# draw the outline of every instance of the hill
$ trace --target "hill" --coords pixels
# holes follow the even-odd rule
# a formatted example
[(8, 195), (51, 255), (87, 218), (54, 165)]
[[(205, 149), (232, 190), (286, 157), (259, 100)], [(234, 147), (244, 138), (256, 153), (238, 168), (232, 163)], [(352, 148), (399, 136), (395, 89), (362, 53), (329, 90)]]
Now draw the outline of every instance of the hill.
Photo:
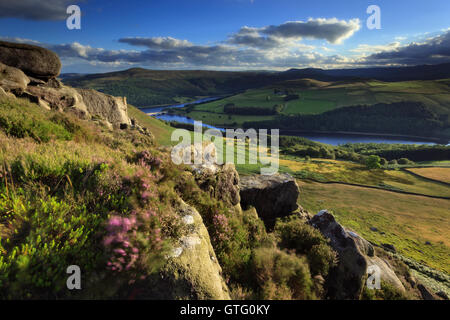
[[(126, 98), (110, 96), (93, 90), (71, 88), (54, 78), (59, 72), (57, 62), (45, 71), (45, 64), (35, 65), (25, 58), (28, 69), (20, 70), (12, 58), (9, 65), (1, 64), (0, 101), (0, 299), (183, 299), (413, 299), (437, 296), (424, 287), (426, 294), (417, 288), (417, 281), (401, 258), (345, 228), (326, 209), (313, 217), (298, 205), (299, 186), (290, 174), (240, 176), (233, 164), (217, 165), (175, 165), (169, 144), (172, 127), (146, 115), (126, 102)], [(309, 170), (319, 170), (308, 177), (345, 178), (358, 182), (362, 179), (377, 184), (381, 181), (393, 184), (398, 191), (426, 192), (428, 197), (449, 195), (446, 186), (402, 173), (388, 173), (381, 169), (370, 171), (363, 166), (345, 162), (318, 165), (305, 159), (304, 163), (283, 159), (282, 165), (300, 178)], [(294, 154), (301, 152), (317, 152), (324, 157), (353, 156), (362, 160), (367, 157), (303, 139), (282, 138), (282, 150)], [(380, 290), (372, 291), (366, 287), (367, 267), (374, 264), (383, 269)], [(443, 245), (416, 256), (427, 258), (438, 253), (434, 266), (445, 270), (447, 247)], [(432, 292), (438, 291), (449, 282), (445, 274), (415, 263), (414, 268), (426, 271), (438, 284)], [(396, 244), (402, 244), (402, 235), (392, 236), (393, 227), (378, 223)], [(433, 220), (422, 229), (430, 241), (441, 241), (441, 237), (432, 236)], [(24, 57), (36, 50), (57, 57), (41, 48), (20, 45)], [(180, 154), (200, 154), (199, 145), (186, 145)], [(299, 85), (318, 88), (327, 85), (313, 80), (304, 80)], [(44, 66), (41, 79), (31, 78), (29, 73)], [(438, 209), (440, 228), (445, 228), (447, 217)], [(384, 151), (376, 146), (358, 146), (363, 151)], [(81, 281), (67, 274), (82, 269)], [(315, 198), (309, 195), (308, 205), (316, 208)], [(362, 226), (353, 219), (347, 219), (358, 229)], [(400, 253), (410, 252), (400, 245)], [(72, 286), (84, 290), (66, 290)], [(402, 150), (392, 150), (397, 156)], [(214, 157), (215, 150), (207, 156)]]
[(66, 83), (75, 87), (90, 88), (110, 94), (127, 96), (129, 102), (138, 107), (146, 107), (158, 105), (171, 104), (196, 98), (202, 96), (217, 96), (229, 94), (252, 88), (257, 88), (283, 81), (307, 78), (322, 81), (331, 81), (365, 79), (374, 79), (384, 81), (417, 80), (431, 80), (448, 78), (450, 74), (450, 64), (409, 67), (372, 68), (327, 70), (319, 69), (293, 69), (282, 72), (254, 71), (248, 72), (232, 72), (193, 70), (176, 70), (172, 71), (150, 70), (139, 68), (134, 68), (122, 71), (99, 74), (93, 74), (77, 76), (72, 74), (65, 79)]
[[(371, 79), (345, 80), (324, 82), (310, 79), (285, 80), (257, 89), (251, 89), (223, 99), (170, 111), (220, 127), (252, 127), (277, 128), (302, 132), (331, 131), (376, 133), (418, 136), (448, 140), (450, 136), (450, 90), (448, 79), (387, 82)], [(233, 105), (233, 113), (227, 112), (230, 108), (224, 107)], [(411, 113), (415, 109), (428, 111)]]
[(395, 81), (418, 80), (433, 80), (437, 79), (448, 78), (450, 74), (450, 63), (444, 63), (446, 64), (413, 66), (403, 67), (381, 67), (365, 68), (343, 69), (332, 69), (328, 70), (311, 68), (303, 69), (291, 69), (285, 72), (285, 73), (298, 78), (312, 78), (318, 80), (329, 81), (333, 81), (352, 78), (373, 79), (384, 81)]

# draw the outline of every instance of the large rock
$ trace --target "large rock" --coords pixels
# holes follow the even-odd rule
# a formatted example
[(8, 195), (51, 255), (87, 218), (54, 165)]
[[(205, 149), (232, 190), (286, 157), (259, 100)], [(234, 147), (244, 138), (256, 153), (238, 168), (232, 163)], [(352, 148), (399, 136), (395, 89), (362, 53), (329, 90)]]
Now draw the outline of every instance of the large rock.
[(0, 89), (0, 98), (15, 98), (15, 95), (10, 92), (6, 92), (1, 86)]
[(128, 116), (126, 97), (114, 97), (94, 90), (76, 89), (65, 86), (55, 78), (60, 72), (61, 64), (57, 55), (49, 50), (36, 46), (4, 42), (0, 41), (0, 95), (5, 96), (11, 96), (10, 92), (17, 96), (26, 98), (35, 103), (47, 109), (52, 109), (66, 112), (70, 111), (76, 114), (81, 118), (105, 121), (108, 127), (124, 128), (131, 125), (131, 121)]
[(239, 184), (239, 175), (236, 170), (235, 165), (231, 163), (229, 163), (222, 165), (217, 165), (214, 170), (204, 169), (206, 170), (194, 170), (194, 176), (201, 189), (208, 192), (211, 196), (232, 206), (236, 206), (240, 203)]
[(337, 223), (332, 215), (326, 211), (321, 211), (311, 219), (311, 223), (314, 227), (318, 228), (324, 236), (330, 240), (330, 245), (338, 254), (339, 261), (337, 267), (330, 271), (328, 283), (328, 294), (331, 298), (338, 299), (359, 299), (361, 294), (366, 277), (367, 263), (364, 255), (369, 255), (373, 256), (373, 247), (364, 241), (356, 234), (352, 232), (348, 232), (338, 223)]
[(330, 245), (338, 254), (338, 265), (330, 271), (328, 282), (328, 294), (331, 298), (338, 299), (359, 299), (365, 284), (367, 276), (367, 268), (374, 265), (378, 266), (381, 272), (380, 278), (400, 290), (405, 290), (401, 282), (391, 268), (388, 262), (376, 256), (373, 246), (366, 240), (353, 231), (347, 230), (335, 220), (335, 218), (326, 210), (322, 210), (312, 218), (310, 222), (315, 228), (319, 229), (324, 236), (330, 240)]
[(192, 169), (195, 180), (202, 190), (209, 192), (211, 196), (232, 206), (236, 206), (240, 203), (239, 184), (239, 175), (233, 163), (227, 163), (222, 165), (218, 164), (216, 149), (214, 143), (207, 141), (201, 143), (187, 144), (181, 144), (174, 147), (171, 152), (172, 160), (176, 163), (182, 163), (189, 164)]
[(121, 97), (115, 97), (92, 90), (78, 89), (66, 86), (55, 80), (50, 80), (46, 85), (28, 86), (25, 93), (35, 98), (34, 101), (44, 107), (66, 112), (69, 111), (76, 114), (82, 119), (99, 118), (105, 120), (113, 126), (118, 128), (123, 124), (129, 125), (131, 122), (127, 114), (127, 108), (126, 99)]
[(389, 262), (385, 259), (383, 259), (377, 256), (372, 257), (366, 256), (365, 258), (369, 267), (371, 265), (377, 265), (381, 273), (380, 276), (381, 280), (391, 285), (398, 290), (404, 292), (406, 291), (404, 286), (400, 280), (397, 276)]
[(79, 94), (81, 95), (89, 113), (92, 116), (97, 116), (102, 118), (108, 121), (115, 126), (119, 126), (124, 124), (128, 125), (132, 124), (130, 120), (127, 113), (127, 103), (125, 97), (116, 97), (93, 90), (89, 89), (76, 89)]
[(255, 207), (261, 219), (265, 222), (268, 227), (273, 226), (276, 218), (286, 216), (290, 214), (298, 208), (297, 200), (299, 195), (299, 188), (294, 178), (288, 174), (276, 174), (272, 175), (262, 175), (242, 176), (240, 179), (240, 190), (241, 204), (244, 209), (250, 206)]
[(78, 115), (81, 119), (86, 119), (90, 118), (87, 106), (84, 102), (83, 98), (76, 89), (70, 87), (64, 86), (60, 88), (55, 88), (45, 85), (41, 86), (28, 86), (26, 93), (31, 95), (27, 97), (31, 100), (30, 96), (35, 98), (38, 104), (44, 107), (63, 112), (72, 112)]
[(47, 80), (55, 77), (59, 75), (61, 68), (61, 63), (58, 56), (53, 52), (47, 49), (38, 46), (0, 41), (0, 62), (6, 65), (20, 69), (26, 74), (36, 78)]
[(216, 149), (215, 144), (209, 141), (202, 141), (204, 142), (199, 142), (179, 144), (174, 147), (171, 152), (171, 156), (174, 163), (179, 164), (183, 163), (189, 165), (193, 168), (195, 172), (200, 174), (205, 173), (211, 174), (216, 173), (219, 168)]
[(26, 90), (27, 86), (30, 82), (30, 80), (21, 70), (4, 64), (0, 62), (0, 88), (3, 88), (4, 91), (7, 92), (21, 93)]
[(431, 290), (430, 290), (425, 286), (424, 285), (419, 283), (417, 287), (420, 292), (421, 296), (422, 296), (423, 300), (437, 300), (437, 299)]
[(221, 274), (222, 271), (210, 241), (208, 232), (198, 211), (194, 208), (181, 201), (179, 211), (184, 223), (189, 224), (190, 232), (179, 239), (179, 243), (168, 258), (167, 262), (158, 276), (151, 278), (145, 290), (139, 298), (164, 299), (180, 299), (184, 300), (191, 299), (197, 299), (230, 300), (229, 290)]

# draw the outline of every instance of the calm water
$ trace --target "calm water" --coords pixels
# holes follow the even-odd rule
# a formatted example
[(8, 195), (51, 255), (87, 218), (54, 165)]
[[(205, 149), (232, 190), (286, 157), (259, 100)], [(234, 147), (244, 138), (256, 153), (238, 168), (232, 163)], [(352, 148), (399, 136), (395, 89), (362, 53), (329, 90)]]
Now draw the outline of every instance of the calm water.
[(393, 137), (377, 136), (367, 135), (345, 134), (322, 134), (318, 133), (310, 134), (306, 133), (304, 134), (295, 134), (295, 136), (300, 136), (308, 139), (313, 141), (320, 142), (336, 146), (347, 143), (376, 143), (399, 144), (425, 144), (432, 145), (437, 144), (434, 142), (403, 138)]
[[(208, 102), (220, 99), (220, 97), (213, 97), (209, 98), (204, 98), (193, 102), (180, 104), (165, 106), (161, 107), (149, 108), (141, 108), (140, 110), (146, 113), (150, 113), (151, 114), (155, 113), (159, 113), (166, 109), (175, 108), (181, 108), (186, 106), (187, 105), (192, 104), (196, 104)], [(171, 120), (174, 121), (176, 120)]]
[[(289, 133), (293, 135), (306, 138), (313, 141), (324, 143), (337, 146), (338, 145), (348, 143), (377, 143), (400, 144), (427, 144), (432, 145), (437, 143), (424, 140), (416, 139), (411, 139), (400, 137), (390, 137), (371, 135), (342, 134), (326, 133), (303, 133), (295, 134)], [(142, 111), (162, 120), (169, 121), (174, 121), (182, 123), (187, 123), (194, 124), (194, 119), (182, 116), (161, 113), (164, 109), (173, 108), (180, 108), (190, 104), (197, 104), (216, 100), (221, 98), (205, 98), (190, 103), (180, 104), (162, 107), (152, 108), (143, 108)], [(217, 129), (223, 131), (225, 129), (216, 127), (204, 123), (203, 126), (208, 128)], [(282, 130), (279, 134), (283, 134)]]

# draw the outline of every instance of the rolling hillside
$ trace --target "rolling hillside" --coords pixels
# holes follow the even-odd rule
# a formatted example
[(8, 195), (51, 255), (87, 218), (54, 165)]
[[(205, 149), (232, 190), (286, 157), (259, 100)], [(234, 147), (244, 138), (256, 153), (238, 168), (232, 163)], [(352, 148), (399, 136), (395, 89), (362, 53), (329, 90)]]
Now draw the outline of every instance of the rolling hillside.
[[(332, 82), (325, 82), (309, 79), (285, 80), (263, 88), (249, 90), (220, 100), (175, 110), (173, 112), (183, 114), (197, 120), (202, 120), (212, 125), (228, 127), (252, 127), (279, 128), (287, 130), (363, 132), (445, 138), (449, 138), (450, 90), (448, 79), (393, 82), (386, 82), (375, 80), (344, 80)], [(263, 112), (271, 110), (277, 105), (277, 113)], [(224, 107), (232, 105), (232, 111)]]
[(414, 80), (431, 80), (448, 78), (450, 74), (450, 64), (424, 66), (358, 69), (338, 69), (334, 70), (312, 69), (293, 69), (283, 72), (256, 71), (248, 72), (228, 72), (196, 70), (173, 71), (151, 70), (137, 68), (116, 72), (100, 74), (78, 75), (74, 74), (62, 75), (66, 83), (75, 87), (92, 88), (110, 94), (127, 96), (130, 103), (139, 107), (170, 104), (191, 99), (200, 96), (214, 96), (234, 93), (251, 88), (257, 88), (283, 81), (307, 78), (323, 81), (330, 81), (364, 79), (375, 79), (385, 81)]

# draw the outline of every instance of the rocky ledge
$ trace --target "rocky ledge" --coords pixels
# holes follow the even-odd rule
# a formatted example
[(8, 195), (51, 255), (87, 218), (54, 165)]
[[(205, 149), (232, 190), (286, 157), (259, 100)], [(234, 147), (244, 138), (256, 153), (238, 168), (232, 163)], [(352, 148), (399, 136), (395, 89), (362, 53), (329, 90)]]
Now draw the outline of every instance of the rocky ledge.
[(381, 280), (385, 281), (400, 291), (404, 292), (405, 288), (393, 270), (388, 261), (382, 259), (376, 256), (374, 248), (370, 243), (355, 232), (346, 229), (336, 221), (333, 215), (326, 210), (322, 210), (311, 219), (311, 225), (320, 230), (323, 235), (330, 240), (330, 245), (338, 254), (338, 266), (332, 270), (329, 276), (328, 293), (333, 299), (358, 299), (360, 296), (364, 287), (367, 276), (368, 267), (375, 266), (379, 268)]
[(73, 113), (83, 119), (93, 119), (102, 121), (107, 127), (124, 128), (132, 124), (128, 116), (126, 97), (115, 97), (93, 90), (79, 89), (66, 86), (55, 78), (60, 74), (61, 62), (56, 54), (44, 48), (25, 44), (19, 44), (0, 41), (0, 96), (26, 98), (44, 108)]
[(288, 174), (275, 174), (273, 175), (265, 175), (243, 176), (240, 180), (240, 190), (241, 204), (244, 209), (250, 206), (255, 207), (259, 216), (265, 223), (269, 227), (274, 225), (276, 218), (287, 216), (299, 208), (297, 201), (299, 194), (299, 188), (294, 178)]

